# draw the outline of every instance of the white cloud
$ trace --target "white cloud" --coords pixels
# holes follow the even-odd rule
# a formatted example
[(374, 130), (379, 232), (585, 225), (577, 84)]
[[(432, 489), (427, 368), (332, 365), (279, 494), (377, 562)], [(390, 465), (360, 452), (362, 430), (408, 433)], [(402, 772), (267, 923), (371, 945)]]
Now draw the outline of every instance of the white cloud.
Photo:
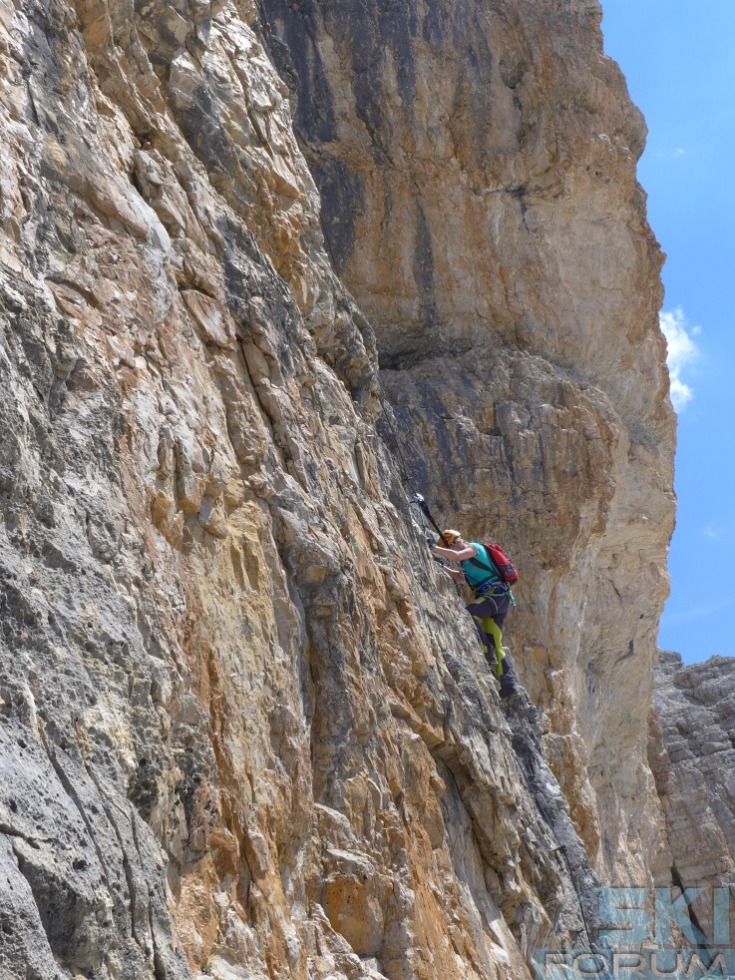
[(656, 155), (658, 159), (665, 160), (673, 159), (674, 160), (682, 158), (687, 154), (687, 150), (682, 147), (677, 147), (673, 149), (669, 148), (657, 150)]
[(710, 521), (701, 528), (702, 535), (710, 541), (719, 544), (724, 544), (728, 546), (733, 537), (733, 533), (735, 530), (735, 524), (731, 521)]
[(681, 411), (693, 396), (693, 390), (681, 379), (682, 371), (699, 357), (699, 350), (692, 338), (702, 332), (700, 327), (689, 328), (684, 314), (680, 307), (670, 312), (661, 312), (660, 317), (660, 325), (667, 342), (667, 361), (670, 377), (671, 400), (676, 411)]

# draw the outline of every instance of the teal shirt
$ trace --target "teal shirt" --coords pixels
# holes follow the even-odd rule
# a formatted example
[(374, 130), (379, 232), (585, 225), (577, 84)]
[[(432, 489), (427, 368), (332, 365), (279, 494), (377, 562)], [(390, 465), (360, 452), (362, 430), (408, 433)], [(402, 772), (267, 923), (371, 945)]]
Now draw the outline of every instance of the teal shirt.
[(487, 584), (488, 588), (481, 591), (506, 592), (508, 587), (502, 580), (496, 570), (484, 546), (477, 542), (469, 542), (477, 551), (475, 558), (486, 566), (481, 568), (468, 559), (460, 563), (466, 580), (472, 589), (476, 589), (479, 585)]

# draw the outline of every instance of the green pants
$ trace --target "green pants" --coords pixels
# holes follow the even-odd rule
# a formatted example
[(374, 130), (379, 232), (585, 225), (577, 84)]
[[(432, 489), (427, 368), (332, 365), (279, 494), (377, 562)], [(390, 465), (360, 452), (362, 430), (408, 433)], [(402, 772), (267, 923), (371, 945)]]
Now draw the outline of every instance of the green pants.
[(510, 606), (510, 599), (508, 595), (498, 597), (485, 595), (479, 596), (467, 605), (467, 610), (471, 613), (487, 660), (499, 680), (502, 697), (516, 691), (516, 681), (510, 658), (503, 647), (503, 640), (502, 626)]

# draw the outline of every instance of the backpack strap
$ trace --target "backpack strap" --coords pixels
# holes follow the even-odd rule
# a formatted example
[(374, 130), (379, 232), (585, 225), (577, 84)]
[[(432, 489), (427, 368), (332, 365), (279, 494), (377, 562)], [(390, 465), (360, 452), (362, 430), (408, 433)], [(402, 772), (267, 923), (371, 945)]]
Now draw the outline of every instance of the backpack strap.
[(483, 545), (485, 552), (488, 556), (490, 564), (489, 565), (475, 557), (466, 560), (479, 569), (491, 572), (491, 577), (473, 586), (473, 588), (476, 592), (480, 592), (488, 586), (492, 584), (494, 594), (499, 595), (509, 594), (513, 599), (511, 587), (504, 579), (500, 571), (493, 561), (487, 548)]
[(498, 574), (498, 570), (491, 559), (489, 567), (486, 563), (480, 561), (477, 557), (473, 557), (467, 560), (476, 567)]

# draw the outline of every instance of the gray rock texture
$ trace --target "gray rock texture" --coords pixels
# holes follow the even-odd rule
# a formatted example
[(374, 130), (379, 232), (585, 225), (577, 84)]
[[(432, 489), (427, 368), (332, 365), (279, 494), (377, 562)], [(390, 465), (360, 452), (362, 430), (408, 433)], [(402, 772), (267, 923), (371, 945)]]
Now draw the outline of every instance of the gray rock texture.
[[(735, 810), (735, 658), (714, 657), (704, 663), (684, 665), (679, 654), (665, 652), (656, 668), (651, 735), (650, 761), (665, 814), (668, 846), (670, 854), (670, 872), (660, 883), (667, 886), (671, 880), (678, 888), (703, 889), (691, 905), (696, 923), (713, 946), (730, 946), (722, 937), (735, 935), (735, 916), (728, 892), (735, 883), (735, 839), (733, 817)], [(730, 911), (719, 924), (719, 940), (715, 935), (715, 909), (726, 894), (724, 904), (719, 907)]]
[[(449, 125), (463, 163), (430, 185), (445, 207), (436, 211), (419, 185), (408, 210), (373, 210), (376, 185), (394, 195), (385, 162), (405, 137), (440, 146), (432, 120), (417, 117), (401, 135), (382, 111), (407, 112), (427, 67), (408, 50), (419, 28), (415, 9), (348, 5), (355, 62), (341, 88), (326, 71), (303, 74), (298, 44), (328, 57), (334, 43), (319, 21), (283, 37), (250, 0), (0, 0), (0, 752), (0, 978), (11, 980), (359, 980), (529, 980), (536, 948), (594, 941), (594, 884), (632, 867), (650, 875), (648, 844), (662, 838), (633, 706), (646, 703), (653, 625), (665, 588), (663, 554), (671, 520), (671, 429), (662, 340), (655, 326), (659, 255), (647, 228), (633, 164), (644, 133), (614, 66), (601, 56), (596, 3), (519, 5), (496, 51), (466, 5), (428, 5), (420, 25), (424, 48), (448, 66), (468, 38)], [(498, 525), (525, 558), (524, 590), (511, 636), (539, 715), (525, 698), (504, 709), (459, 596), (430, 558), (404, 478), (405, 461), (471, 529)], [(467, 278), (474, 241), (486, 240), (474, 280), (447, 297), (434, 258), (454, 241), (458, 281)], [(366, 133), (370, 175), (343, 159), (331, 116)], [(386, 257), (373, 268), (376, 233), (342, 219), (362, 201), (385, 223)], [(465, 192), (488, 201), (475, 239), (451, 220)], [(487, 80), (505, 86), (494, 130), (486, 130)], [(534, 182), (510, 153), (520, 143), (531, 148)], [(514, 106), (513, 87), (530, 88), (528, 120)], [(461, 488), (446, 476), (457, 457), (472, 479)], [(505, 243), (499, 276), (477, 286), (500, 255), (494, 220)], [(374, 271), (379, 289), (363, 290), (357, 268)], [(506, 286), (526, 282), (533, 304)], [(394, 87), (375, 87), (376, 64)], [(488, 362), (487, 330), (499, 339)]]

